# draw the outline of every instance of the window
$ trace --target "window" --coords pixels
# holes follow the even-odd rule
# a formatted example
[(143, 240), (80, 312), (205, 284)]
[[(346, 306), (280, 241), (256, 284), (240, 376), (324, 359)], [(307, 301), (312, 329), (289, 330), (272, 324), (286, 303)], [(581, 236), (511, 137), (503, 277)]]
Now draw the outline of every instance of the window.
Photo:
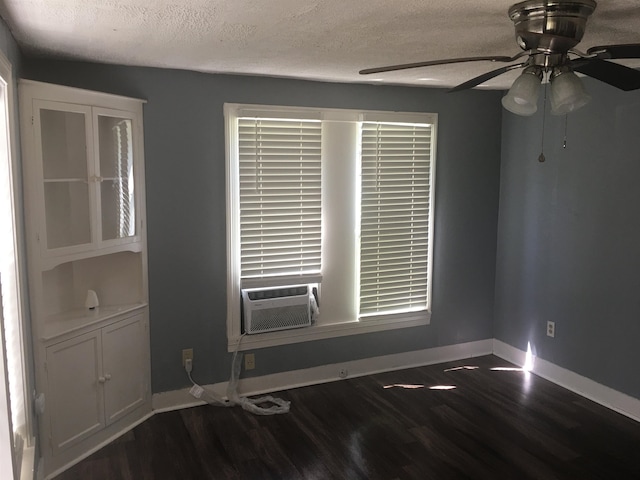
[[(240, 118), (238, 122), (238, 137), (241, 267), (242, 280), (257, 279), (259, 287), (264, 285), (263, 281), (275, 277), (278, 283), (287, 282), (282, 276), (301, 276), (320, 273), (321, 265), (321, 122), (308, 120)], [(296, 283), (304, 282), (299, 278), (290, 280)]]
[(24, 327), (23, 301), (21, 288), (24, 265), (18, 248), (21, 233), (16, 220), (16, 213), (19, 209), (20, 202), (15, 186), (17, 181), (14, 169), (13, 142), (12, 134), (13, 128), (13, 86), (11, 66), (8, 60), (0, 52), (0, 224), (3, 234), (0, 239), (0, 325), (3, 330), (0, 340), (0, 430), (0, 478), (19, 478), (21, 471), (25, 477), (32, 472), (35, 452), (34, 441), (34, 423), (29, 400), (32, 390), (28, 376), (26, 359), (27, 355)]
[(428, 305), (429, 227), (429, 204), (431, 153), (431, 125), (372, 122), (364, 122), (362, 128), (360, 254), (360, 315), (365, 316), (426, 309)]
[(395, 328), (428, 324), (430, 316), (431, 266), (435, 157), (436, 115), (430, 114), (396, 113), (346, 110), (225, 105), (227, 131), (228, 333), (229, 349), (234, 348), (242, 332), (240, 289), (298, 284), (317, 284), (320, 292), (321, 315), (312, 327), (247, 336), (242, 341), (244, 349)]
[[(118, 227), (117, 238), (125, 238), (135, 234), (135, 211), (133, 207), (135, 203), (133, 179), (133, 166), (132, 161), (133, 157), (132, 144), (132, 123), (130, 119), (120, 120), (113, 126), (114, 144), (116, 147), (116, 177), (114, 182), (114, 186), (117, 191), (117, 213), (118, 217), (117, 221)], [(100, 116), (100, 121), (104, 118)]]

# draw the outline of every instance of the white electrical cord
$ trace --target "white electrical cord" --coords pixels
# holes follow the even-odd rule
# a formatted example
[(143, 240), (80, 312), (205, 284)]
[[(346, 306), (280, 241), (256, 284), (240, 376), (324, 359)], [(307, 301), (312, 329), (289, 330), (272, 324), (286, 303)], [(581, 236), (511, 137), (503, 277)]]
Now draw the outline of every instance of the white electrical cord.
[[(269, 395), (253, 399), (245, 397), (240, 397), (237, 392), (237, 387), (241, 369), (242, 353), (238, 356), (240, 343), (245, 334), (242, 334), (238, 340), (232, 359), (231, 377), (227, 389), (227, 399), (221, 397), (207, 388), (199, 385), (194, 381), (191, 375), (192, 367), (192, 361), (190, 360), (185, 363), (185, 369), (189, 378), (193, 385), (189, 393), (196, 398), (206, 401), (209, 405), (228, 407), (239, 405), (245, 410), (258, 415), (270, 415), (290, 412), (290, 402)], [(261, 404), (273, 404), (269, 407), (262, 407)]]
[(192, 360), (188, 359), (185, 363), (185, 369), (189, 379), (193, 385), (189, 393), (194, 397), (203, 400), (209, 404), (219, 406), (229, 407), (234, 405), (227, 400), (220, 397), (210, 390), (202, 387), (195, 382), (191, 376), (192, 366)]

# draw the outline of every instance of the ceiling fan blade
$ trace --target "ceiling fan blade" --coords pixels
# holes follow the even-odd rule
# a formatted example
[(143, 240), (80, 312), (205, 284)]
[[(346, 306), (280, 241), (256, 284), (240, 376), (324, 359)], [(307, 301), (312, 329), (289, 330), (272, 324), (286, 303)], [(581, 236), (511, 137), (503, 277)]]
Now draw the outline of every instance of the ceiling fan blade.
[(640, 44), (622, 44), (618, 45), (595, 46), (588, 49), (587, 54), (591, 55), (596, 53), (597, 58), (604, 59), (640, 58)]
[(640, 89), (640, 71), (619, 64), (595, 58), (597, 59), (576, 59), (569, 64), (573, 70), (594, 78), (624, 91), (628, 91)]
[(386, 72), (408, 69), (440, 65), (479, 61), (486, 61), (510, 63), (527, 54), (529, 52), (520, 52), (512, 57), (504, 56), (495, 56), (467, 57), (439, 60), (402, 64), (364, 69), (360, 71), (359, 74), (363, 75)]
[(472, 88), (482, 83), (511, 70), (523, 67), (526, 63), (520, 63), (520, 64), (504, 66), (500, 68), (486, 73), (471, 79), (448, 90), (448, 93), (452, 93), (463, 90), (467, 89)]

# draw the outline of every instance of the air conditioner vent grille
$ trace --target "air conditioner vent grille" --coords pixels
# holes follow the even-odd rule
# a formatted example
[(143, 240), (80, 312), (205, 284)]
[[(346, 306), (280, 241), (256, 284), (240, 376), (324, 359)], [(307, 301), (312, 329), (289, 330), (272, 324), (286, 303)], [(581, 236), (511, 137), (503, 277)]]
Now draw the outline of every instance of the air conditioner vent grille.
[(311, 320), (310, 298), (308, 285), (296, 285), (287, 287), (246, 289), (242, 290), (244, 325), (244, 331), (248, 334), (262, 333), (280, 330), (310, 326)]
[(305, 326), (309, 325), (309, 311), (306, 305), (294, 305), (290, 306), (285, 306), (264, 310), (258, 310), (253, 312), (251, 325), (252, 333), (287, 329)]

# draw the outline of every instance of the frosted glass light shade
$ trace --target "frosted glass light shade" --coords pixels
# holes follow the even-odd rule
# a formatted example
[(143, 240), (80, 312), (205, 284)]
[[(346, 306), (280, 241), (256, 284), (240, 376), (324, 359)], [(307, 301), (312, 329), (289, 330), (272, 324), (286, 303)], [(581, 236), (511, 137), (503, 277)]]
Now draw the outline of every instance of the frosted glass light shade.
[(584, 106), (591, 100), (591, 96), (587, 93), (581, 81), (574, 72), (568, 71), (559, 74), (551, 79), (550, 95), (551, 113), (555, 115), (563, 115), (576, 110)]
[(537, 104), (541, 81), (541, 78), (533, 72), (525, 71), (515, 80), (507, 94), (502, 99), (502, 104), (504, 108), (515, 114), (523, 116), (529, 116), (534, 114), (537, 110)]
[(99, 303), (97, 295), (95, 291), (93, 290), (88, 290), (87, 292), (87, 296), (85, 302), (85, 307), (88, 309), (92, 310), (99, 306)]

